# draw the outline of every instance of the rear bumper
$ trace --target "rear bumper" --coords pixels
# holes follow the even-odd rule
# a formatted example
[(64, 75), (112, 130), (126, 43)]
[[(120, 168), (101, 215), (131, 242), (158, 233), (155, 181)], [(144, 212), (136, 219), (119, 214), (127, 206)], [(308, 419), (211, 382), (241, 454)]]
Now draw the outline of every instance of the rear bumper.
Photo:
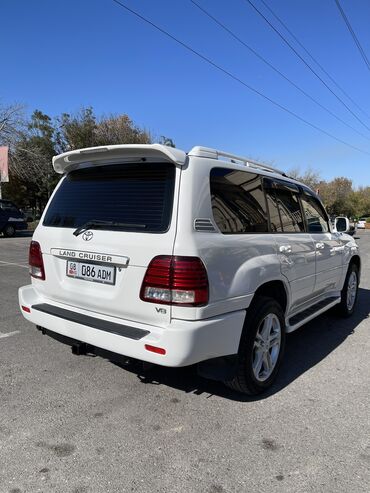
[[(190, 321), (173, 319), (166, 327), (161, 327), (124, 320), (78, 309), (68, 305), (64, 305), (42, 298), (37, 292), (32, 285), (19, 288), (19, 303), (23, 316), (29, 321), (50, 331), (121, 355), (165, 366), (176, 367), (191, 365), (208, 359), (237, 353), (245, 316), (245, 309), (204, 320)], [(145, 349), (145, 345), (151, 345), (165, 349), (166, 354), (156, 354)], [(22, 306), (31, 309), (29, 313), (23, 310)]]

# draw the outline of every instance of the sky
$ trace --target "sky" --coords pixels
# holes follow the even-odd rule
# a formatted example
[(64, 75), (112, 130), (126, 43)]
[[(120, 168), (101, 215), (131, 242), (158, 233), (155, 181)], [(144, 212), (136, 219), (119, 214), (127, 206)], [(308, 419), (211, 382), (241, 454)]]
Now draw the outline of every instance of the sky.
[[(139, 125), (158, 137), (164, 135), (173, 139), (177, 147), (189, 151), (195, 144), (215, 148), (262, 161), (288, 171), (293, 168), (314, 169), (326, 180), (342, 175), (353, 180), (355, 186), (370, 186), (370, 73), (341, 16), (334, 0), (264, 0), (283, 21), (304, 46), (357, 105), (345, 96), (308, 57), (266, 8), (261, 0), (252, 0), (255, 5), (309, 63), (346, 104), (350, 111), (328, 90), (245, 0), (195, 0), (201, 6), (298, 86), (343, 121), (337, 119), (304, 95), (218, 26), (189, 0), (119, 0), (127, 5), (235, 77), (315, 126), (354, 147), (349, 147), (296, 118), (200, 58), (110, 0), (0, 0), (0, 104), (25, 103), (28, 112), (39, 109), (53, 117), (63, 112), (72, 112), (91, 105), (97, 114), (126, 113)], [(366, 54), (370, 59), (370, 2), (366, 0), (339, 0)]]

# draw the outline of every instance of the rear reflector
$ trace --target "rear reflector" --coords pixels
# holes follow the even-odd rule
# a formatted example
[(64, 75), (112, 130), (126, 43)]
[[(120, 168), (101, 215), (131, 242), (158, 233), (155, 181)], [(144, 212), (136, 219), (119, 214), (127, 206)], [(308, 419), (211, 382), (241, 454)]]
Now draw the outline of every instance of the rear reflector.
[(207, 304), (208, 300), (208, 279), (206, 270), (202, 261), (197, 257), (161, 256), (154, 257), (148, 266), (141, 289), (140, 298), (145, 301), (154, 303), (187, 306), (199, 306)]
[(151, 345), (145, 344), (145, 349), (151, 352), (153, 352), (159, 354), (164, 355), (166, 354), (166, 350), (162, 348), (156, 347)]
[(45, 280), (45, 273), (43, 259), (40, 244), (35, 241), (31, 241), (29, 251), (29, 272), (32, 277), (42, 280)]
[(28, 307), (22, 305), (22, 307), (21, 307), (23, 311), (28, 312), (26, 313), (31, 313), (31, 309)]

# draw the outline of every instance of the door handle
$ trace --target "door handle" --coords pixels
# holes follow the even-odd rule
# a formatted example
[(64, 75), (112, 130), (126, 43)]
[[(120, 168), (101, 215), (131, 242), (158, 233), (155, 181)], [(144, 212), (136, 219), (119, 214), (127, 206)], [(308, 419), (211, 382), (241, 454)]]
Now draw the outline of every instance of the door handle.
[(316, 246), (315, 244), (317, 250), (321, 250), (325, 248), (325, 244), (322, 242), (318, 242), (317, 244), (316, 242)]
[(281, 245), (279, 248), (279, 252), (282, 253), (290, 253), (292, 252), (292, 248), (291, 245)]

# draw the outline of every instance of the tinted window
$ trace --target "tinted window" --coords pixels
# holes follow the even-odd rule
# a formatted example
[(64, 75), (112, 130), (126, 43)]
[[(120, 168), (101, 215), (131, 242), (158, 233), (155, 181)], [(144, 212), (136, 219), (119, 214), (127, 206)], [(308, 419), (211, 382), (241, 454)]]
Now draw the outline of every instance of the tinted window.
[(273, 190), (267, 189), (266, 192), (266, 196), (268, 207), (270, 219), (271, 229), (272, 232), (283, 232), (280, 216), (277, 199)]
[(259, 175), (243, 171), (220, 168), (211, 169), (210, 182), (212, 208), (215, 221), (221, 232), (225, 234), (250, 233), (262, 233), (268, 231), (268, 225), (265, 199)]
[[(57, 191), (47, 211), (43, 224), (47, 226), (76, 228), (91, 220), (114, 221), (134, 226), (120, 227), (121, 230), (149, 232), (163, 232), (167, 230), (170, 223), (173, 200), (175, 169), (173, 165), (164, 163), (141, 164), (126, 164), (103, 166), (73, 171), (68, 174)], [(110, 229), (108, 225), (101, 229)]]
[(324, 210), (319, 201), (314, 197), (305, 193), (301, 197), (302, 205), (307, 223), (308, 231), (311, 233), (329, 232), (329, 228)]
[(305, 230), (304, 223), (297, 194), (295, 194), (287, 190), (279, 190), (278, 188), (275, 192), (278, 204), (282, 225), (283, 232), (302, 232)]
[(265, 185), (268, 205), (269, 209), (272, 231), (283, 232), (301, 232), (305, 231), (305, 227), (298, 196), (298, 189), (295, 185), (276, 181), (265, 180)]

